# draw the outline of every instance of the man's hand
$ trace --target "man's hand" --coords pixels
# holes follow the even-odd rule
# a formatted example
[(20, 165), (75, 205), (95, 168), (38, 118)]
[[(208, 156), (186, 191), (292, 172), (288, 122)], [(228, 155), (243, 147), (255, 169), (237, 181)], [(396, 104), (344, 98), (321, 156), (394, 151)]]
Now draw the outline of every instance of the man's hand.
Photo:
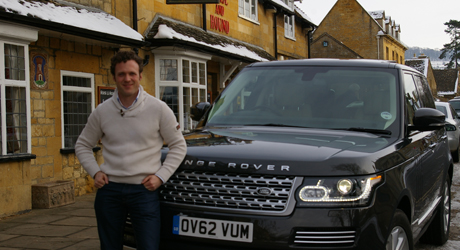
[(153, 174), (154, 175), (150, 175), (145, 178), (144, 179), (141, 184), (143, 184), (146, 189), (150, 191), (154, 191), (159, 188), (162, 184), (162, 183), (161, 179), (157, 176)]
[(100, 171), (96, 173), (94, 177), (94, 186), (97, 188), (101, 188), (106, 184), (108, 184), (109, 180), (107, 175), (104, 172)]

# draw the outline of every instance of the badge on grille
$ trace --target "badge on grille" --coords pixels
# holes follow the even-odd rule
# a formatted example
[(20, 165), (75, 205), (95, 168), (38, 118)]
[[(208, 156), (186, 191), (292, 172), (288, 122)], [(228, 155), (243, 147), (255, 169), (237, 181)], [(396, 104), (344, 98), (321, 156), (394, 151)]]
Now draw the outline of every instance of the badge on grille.
[(263, 187), (264, 188), (260, 188), (257, 190), (257, 194), (264, 196), (267, 196), (271, 194), (272, 193), (272, 189)]

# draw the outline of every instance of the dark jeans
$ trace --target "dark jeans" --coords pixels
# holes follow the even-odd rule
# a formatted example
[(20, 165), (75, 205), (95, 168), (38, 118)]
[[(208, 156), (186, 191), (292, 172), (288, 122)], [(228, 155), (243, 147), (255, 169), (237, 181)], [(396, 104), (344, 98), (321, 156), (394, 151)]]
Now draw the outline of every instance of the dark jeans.
[(156, 250), (159, 248), (160, 232), (160, 211), (158, 190), (153, 192), (149, 191), (142, 185), (137, 185), (110, 182), (97, 191), (94, 207), (95, 208), (99, 237), (102, 250), (119, 250), (123, 249), (123, 230), (127, 215), (129, 212), (136, 239), (137, 249), (152, 250)]

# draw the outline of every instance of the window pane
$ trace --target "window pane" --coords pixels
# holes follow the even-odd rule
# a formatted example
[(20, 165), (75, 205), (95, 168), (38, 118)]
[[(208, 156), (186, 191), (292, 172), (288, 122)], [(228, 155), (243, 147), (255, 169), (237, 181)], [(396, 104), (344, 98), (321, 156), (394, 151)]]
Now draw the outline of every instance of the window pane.
[(198, 89), (196, 88), (192, 88), (192, 105), (193, 105), (197, 104), (199, 99), (198, 98)]
[(27, 123), (26, 119), (27, 115), (24, 108), (20, 108), (26, 106), (25, 92), (25, 88), (19, 87), (6, 87), (5, 90), (6, 104), (7, 146), (7, 154), (27, 153)]
[[(64, 116), (64, 148), (74, 148), (76, 142), (91, 112), (90, 113), (92, 103), (91, 102), (91, 93), (78, 92), (74, 91), (64, 91), (63, 94)], [(77, 80), (74, 82), (85, 82), (83, 81)]]
[(183, 78), (183, 82), (188, 83), (190, 83), (190, 62), (187, 60), (183, 60), (182, 63), (182, 70)]
[(199, 63), (199, 84), (202, 85), (206, 85), (206, 81), (205, 74), (206, 73), (205, 68), (205, 64), (203, 63)]
[(193, 83), (197, 83), (198, 81), (198, 67), (196, 62), (192, 62), (192, 81)]
[(250, 17), (250, 8), (249, 4), (250, 6), (249, 0), (245, 0), (244, 8), (245, 10), (245, 14), (243, 14), (247, 17)]
[(191, 130), (192, 128), (191, 123), (192, 125), (192, 121), (190, 116), (191, 102), (190, 89), (186, 87), (184, 87), (183, 90), (183, 109), (184, 115), (183, 113), (184, 123), (184, 130)]
[(200, 89), (200, 102), (206, 102), (207, 97), (206, 92), (206, 90), (204, 89)]
[(63, 76), (63, 85), (65, 86), (84, 87), (91, 87), (91, 79), (89, 78), (80, 77), (70, 76)]
[(177, 64), (177, 60), (169, 59), (160, 59), (160, 80), (167, 81), (177, 81), (178, 79)]
[(4, 48), (5, 54), (4, 58), (5, 62), (5, 78), (13, 80), (25, 80), (25, 65), (24, 46), (19, 46), (8, 44), (4, 44)]
[(178, 92), (178, 87), (167, 87), (161, 86), (160, 89), (160, 99), (166, 103), (173, 111), (175, 115), (177, 120), (178, 120), (179, 114)]

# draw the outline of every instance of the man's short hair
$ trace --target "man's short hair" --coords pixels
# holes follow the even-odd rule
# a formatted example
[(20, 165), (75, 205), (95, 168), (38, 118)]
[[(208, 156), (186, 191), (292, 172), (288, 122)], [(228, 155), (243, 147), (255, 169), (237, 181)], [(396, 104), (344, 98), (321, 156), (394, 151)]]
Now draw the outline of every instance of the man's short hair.
[(114, 76), (115, 74), (115, 68), (117, 64), (122, 62), (125, 63), (130, 60), (134, 60), (139, 66), (139, 73), (143, 73), (143, 61), (135, 52), (131, 50), (127, 51), (120, 51), (115, 54), (111, 59), (111, 65), (110, 70), (112, 75)]

